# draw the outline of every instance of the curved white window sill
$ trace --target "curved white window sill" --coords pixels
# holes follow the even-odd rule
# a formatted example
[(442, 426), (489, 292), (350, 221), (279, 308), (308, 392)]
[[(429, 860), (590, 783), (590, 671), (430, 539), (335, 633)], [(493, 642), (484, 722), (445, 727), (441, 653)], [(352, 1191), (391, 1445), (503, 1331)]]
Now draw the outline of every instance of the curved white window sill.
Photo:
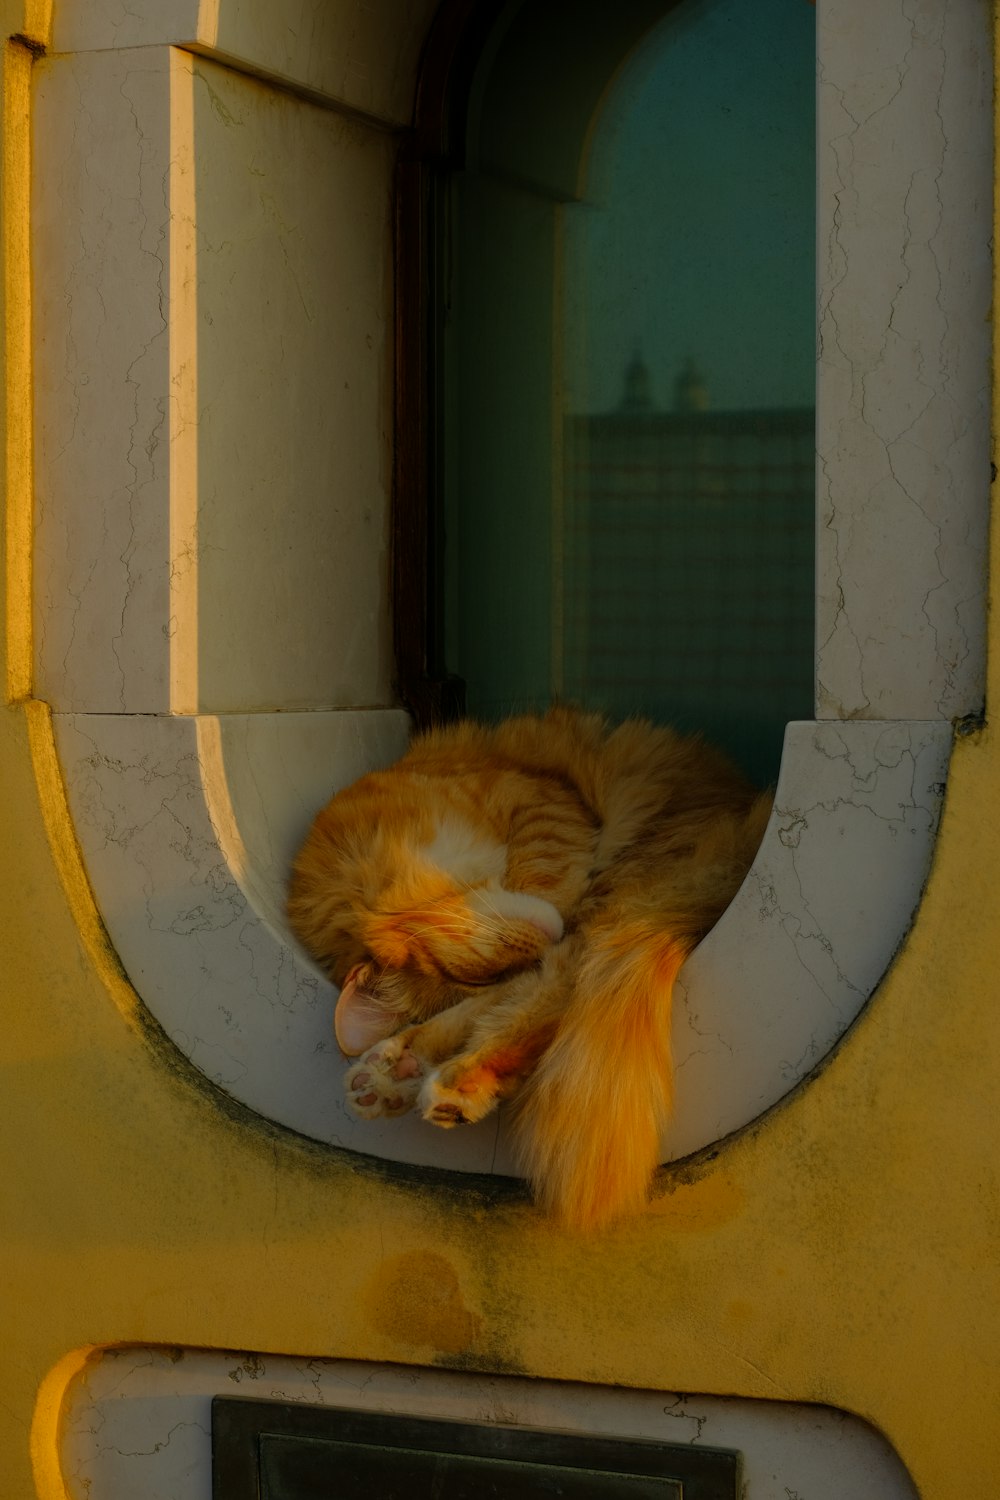
[[(310, 1137), (391, 1159), (487, 1173), (513, 1171), (500, 1114), (469, 1130), (443, 1132), (413, 1116), (390, 1122), (359, 1121), (344, 1110), (341, 1057), (331, 1034), (334, 991), (292, 942), (281, 913), (288, 866), (313, 814), (336, 788), (397, 757), (406, 743), (407, 719), (398, 709), (317, 713), (204, 716), (58, 715), (54, 721), (71, 807), (95, 894), (112, 940), (130, 977), (165, 1032), (206, 1076), (254, 1111)], [(687, 1155), (748, 1123), (794, 1087), (836, 1043), (882, 976), (910, 923), (929, 864), (949, 754), (950, 726), (942, 723), (826, 722), (789, 725), (774, 812), (752, 870), (733, 904), (682, 971), (673, 1031), (677, 1086), (675, 1116), (663, 1140), (664, 1159)]]

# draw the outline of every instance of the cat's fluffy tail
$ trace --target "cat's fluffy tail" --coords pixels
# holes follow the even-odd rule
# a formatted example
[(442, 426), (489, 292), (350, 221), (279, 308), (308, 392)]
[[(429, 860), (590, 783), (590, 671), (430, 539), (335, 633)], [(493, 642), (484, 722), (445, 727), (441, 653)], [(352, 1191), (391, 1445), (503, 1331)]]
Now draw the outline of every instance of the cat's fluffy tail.
[(593, 942), (576, 978), (575, 992), (554, 1039), (518, 1101), (517, 1136), (522, 1163), (540, 1204), (556, 1219), (574, 1230), (593, 1230), (640, 1211), (647, 1200), (650, 1179), (658, 1163), (660, 1139), (671, 1105), (670, 1009), (674, 981), (695, 940), (626, 921)]

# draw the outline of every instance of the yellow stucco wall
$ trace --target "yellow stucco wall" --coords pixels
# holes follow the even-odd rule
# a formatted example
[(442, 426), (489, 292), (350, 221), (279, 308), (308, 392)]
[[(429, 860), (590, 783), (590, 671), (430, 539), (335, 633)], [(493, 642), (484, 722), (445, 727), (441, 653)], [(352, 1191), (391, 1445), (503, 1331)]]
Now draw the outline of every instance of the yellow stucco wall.
[[(64, 811), (45, 707), (28, 702), (24, 509), (30, 478), (27, 444), (26, 97), (30, 52), (9, 44), (5, 71), (3, 292), (8, 376), (6, 479), (13, 520), (8, 530), (8, 704), (0, 720), (1, 787), (0, 932), (5, 1010), (2, 1100), (4, 1317), (0, 1431), (4, 1496), (62, 1495), (53, 1445), (62, 1391), (86, 1350), (98, 1344), (155, 1342), (518, 1371), (540, 1376), (833, 1403), (867, 1417), (894, 1442), (926, 1500), (1000, 1496), (1000, 1338), (998, 1300), (1000, 1065), (1000, 740), (989, 727), (957, 743), (933, 874), (914, 932), (874, 1000), (820, 1076), (702, 1165), (669, 1178), (643, 1221), (584, 1243), (555, 1232), (523, 1201), (486, 1202), (455, 1183), (409, 1181), (330, 1154), (229, 1108), (144, 1026), (135, 999), (103, 942)], [(23, 30), (44, 41), (45, 16), (6, 5), (6, 35)], [(994, 690), (1000, 652), (991, 653)]]

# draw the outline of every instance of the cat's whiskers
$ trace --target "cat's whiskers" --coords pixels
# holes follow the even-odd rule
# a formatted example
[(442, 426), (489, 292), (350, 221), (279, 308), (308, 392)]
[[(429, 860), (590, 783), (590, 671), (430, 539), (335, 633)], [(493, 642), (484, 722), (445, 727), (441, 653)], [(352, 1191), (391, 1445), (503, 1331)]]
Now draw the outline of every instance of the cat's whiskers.
[(479, 901), (493, 913), (499, 923), (509, 926), (509, 919), (505, 918), (499, 907), (490, 899), (486, 888), (473, 886), (467, 882), (463, 882), (468, 892), (476, 895)]
[(455, 875), (456, 882), (463, 887), (466, 893), (475, 896), (477, 900), (487, 911), (481, 911), (477, 914), (481, 920), (486, 919), (490, 912), (495, 919), (495, 924), (490, 930), (496, 934), (510, 931), (512, 924), (512, 920), (490, 897), (488, 887), (474, 884)]
[(509, 936), (516, 923), (499, 911), (495, 911), (493, 915), (481, 912), (470, 912), (466, 920), (449, 916), (429, 921), (419, 928), (407, 925), (406, 931), (416, 937), (435, 932), (460, 938), (476, 933), (483, 933), (500, 938)]
[[(491, 922), (487, 913), (470, 913), (468, 922), (446, 917), (428, 922), (423, 926), (418, 928), (407, 925), (405, 930), (411, 935), (422, 936), (430, 932), (444, 933), (456, 937), (468, 936), (470, 931), (470, 922), (474, 922), (477, 932), (486, 929), (491, 935), (500, 936), (510, 932), (512, 923), (497, 910), (495, 916), (496, 920)], [(377, 915), (385, 917), (398, 917), (405, 920), (407, 912), (381, 911)]]
[(468, 941), (478, 936), (484, 936), (501, 940), (510, 939), (510, 926), (503, 928), (480, 921), (471, 931), (469, 925), (459, 924), (450, 926), (443, 923), (431, 923), (421, 927), (407, 927), (407, 935), (414, 938), (422, 938), (430, 935), (451, 938), (461, 941)]

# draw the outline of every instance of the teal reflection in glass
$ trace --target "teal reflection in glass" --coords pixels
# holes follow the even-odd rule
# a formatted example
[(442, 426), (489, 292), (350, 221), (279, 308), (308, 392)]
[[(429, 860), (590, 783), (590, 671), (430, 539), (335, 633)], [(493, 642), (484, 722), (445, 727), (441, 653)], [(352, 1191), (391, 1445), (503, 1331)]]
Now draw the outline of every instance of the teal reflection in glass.
[(763, 780), (774, 775), (785, 721), (813, 715), (814, 10), (806, 0), (683, 0), (681, 4), (564, 5), (538, 0), (519, 9), (477, 79), (471, 112), (468, 162), (451, 184), (449, 274), (443, 344), (446, 664), (467, 681), (469, 711), (490, 716), (564, 697), (622, 715), (634, 711), (706, 733), (732, 750)]

